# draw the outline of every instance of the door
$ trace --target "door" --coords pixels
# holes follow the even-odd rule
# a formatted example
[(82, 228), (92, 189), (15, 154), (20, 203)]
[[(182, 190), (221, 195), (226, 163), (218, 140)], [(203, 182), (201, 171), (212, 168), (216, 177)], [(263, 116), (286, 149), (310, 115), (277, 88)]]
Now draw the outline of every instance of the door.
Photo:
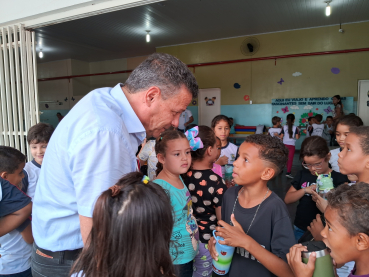
[(208, 89), (200, 89), (199, 92), (198, 102), (199, 120), (199, 125), (206, 125), (210, 127), (211, 126), (211, 122), (213, 118), (221, 113), (221, 92), (220, 88), (212, 88)]
[(357, 104), (358, 116), (362, 119), (365, 126), (369, 126), (369, 80), (359, 80), (358, 85), (358, 100)]
[(28, 160), (32, 159), (26, 140), (27, 133), (30, 127), (39, 122), (38, 96), (37, 91), (35, 40), (34, 32), (25, 30), (23, 25), (14, 25), (0, 28), (0, 130), (0, 145), (10, 146), (19, 150), (28, 156)]

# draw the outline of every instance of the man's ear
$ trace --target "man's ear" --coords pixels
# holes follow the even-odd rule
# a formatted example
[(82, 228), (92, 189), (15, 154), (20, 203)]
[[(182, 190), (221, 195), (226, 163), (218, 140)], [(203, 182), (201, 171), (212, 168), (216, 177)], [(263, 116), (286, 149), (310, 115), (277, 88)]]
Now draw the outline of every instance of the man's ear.
[(273, 178), (275, 174), (275, 169), (270, 167), (266, 167), (263, 172), (261, 176), (261, 179), (264, 180), (268, 181), (269, 180)]
[(157, 156), (158, 161), (162, 164), (166, 163), (165, 162), (165, 159), (163, 154), (162, 153), (158, 153)]
[(6, 180), (7, 180), (8, 174), (7, 172), (0, 172), (0, 177)]
[(363, 233), (359, 233), (354, 237), (356, 245), (357, 250), (361, 251), (365, 251), (365, 250), (369, 249), (369, 236), (367, 234)]
[(154, 102), (159, 100), (160, 98), (161, 100), (161, 92), (160, 88), (156, 86), (152, 86), (147, 89), (145, 93), (145, 97), (144, 100), (148, 107), (150, 107)]

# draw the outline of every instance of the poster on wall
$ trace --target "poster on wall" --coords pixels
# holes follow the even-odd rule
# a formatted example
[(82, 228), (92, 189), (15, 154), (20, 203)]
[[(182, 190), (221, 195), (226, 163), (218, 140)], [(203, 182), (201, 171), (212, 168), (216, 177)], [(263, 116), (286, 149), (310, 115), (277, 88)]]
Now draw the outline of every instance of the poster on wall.
[[(296, 98), (276, 99), (272, 99), (272, 116), (278, 116), (282, 118), (282, 122), (286, 122), (286, 118), (288, 114), (293, 113), (295, 116), (295, 125), (304, 128), (308, 123), (308, 118), (320, 113), (323, 117), (323, 120), (325, 120), (327, 116), (333, 116), (334, 106), (332, 102), (331, 97), (320, 97), (316, 98)], [(354, 97), (340, 97), (344, 107), (344, 114), (354, 113)]]

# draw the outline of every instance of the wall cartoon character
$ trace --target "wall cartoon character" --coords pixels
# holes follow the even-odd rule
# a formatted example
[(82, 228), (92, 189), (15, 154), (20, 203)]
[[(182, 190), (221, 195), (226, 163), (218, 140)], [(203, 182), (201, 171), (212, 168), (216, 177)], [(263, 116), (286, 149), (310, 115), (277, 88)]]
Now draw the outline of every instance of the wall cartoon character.
[(207, 97), (205, 97), (205, 101), (207, 106), (213, 106), (215, 102), (216, 98), (217, 97), (212, 97), (211, 99)]

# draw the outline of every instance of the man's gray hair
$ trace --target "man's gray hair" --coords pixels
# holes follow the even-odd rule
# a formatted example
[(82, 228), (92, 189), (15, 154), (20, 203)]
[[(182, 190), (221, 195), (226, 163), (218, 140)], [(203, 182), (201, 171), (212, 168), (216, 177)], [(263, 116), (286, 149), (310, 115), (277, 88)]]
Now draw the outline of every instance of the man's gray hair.
[(196, 80), (189, 68), (183, 62), (171, 55), (164, 53), (155, 53), (151, 55), (133, 71), (125, 83), (125, 85), (128, 89), (130, 93), (134, 93), (150, 88), (148, 87), (156, 86), (161, 89), (162, 98), (166, 99), (177, 94), (181, 86), (185, 86), (192, 95), (193, 98), (196, 98), (198, 94), (198, 85)]

